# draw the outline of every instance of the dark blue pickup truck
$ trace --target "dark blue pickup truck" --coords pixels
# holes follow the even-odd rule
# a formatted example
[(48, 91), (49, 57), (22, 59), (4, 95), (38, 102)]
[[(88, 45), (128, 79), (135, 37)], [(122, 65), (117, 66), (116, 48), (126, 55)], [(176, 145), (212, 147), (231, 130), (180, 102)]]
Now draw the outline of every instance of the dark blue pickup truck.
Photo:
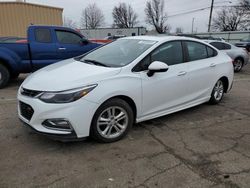
[(0, 43), (0, 89), (7, 85), (7, 84), (11, 78), (17, 78), (20, 73), (27, 73), (35, 71), (50, 64), (66, 59), (81, 55), (101, 45), (101, 44), (91, 42), (84, 38), (81, 34), (76, 31), (72, 29), (63, 27), (55, 26), (33, 26), (35, 25), (29, 27), (27, 33), (28, 35), (27, 40), (22, 40), (14, 42), (8, 43)]

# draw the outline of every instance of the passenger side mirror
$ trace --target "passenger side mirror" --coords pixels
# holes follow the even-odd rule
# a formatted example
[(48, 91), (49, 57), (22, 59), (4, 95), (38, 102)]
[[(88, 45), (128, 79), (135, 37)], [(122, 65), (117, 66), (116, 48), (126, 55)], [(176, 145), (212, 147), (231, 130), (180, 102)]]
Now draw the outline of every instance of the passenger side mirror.
[(80, 45), (87, 45), (89, 42), (87, 39), (83, 38), (80, 40)]
[(159, 72), (166, 72), (169, 68), (169, 66), (165, 63), (159, 61), (155, 61), (153, 62), (149, 65), (147, 75), (150, 77), (154, 75), (154, 73)]

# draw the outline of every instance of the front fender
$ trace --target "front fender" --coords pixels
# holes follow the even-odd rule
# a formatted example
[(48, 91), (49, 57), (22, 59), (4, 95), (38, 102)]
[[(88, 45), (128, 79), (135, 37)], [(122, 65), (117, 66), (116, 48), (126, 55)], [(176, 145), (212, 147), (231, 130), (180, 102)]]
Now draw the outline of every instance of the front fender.
[(97, 87), (86, 96), (85, 95), (85, 99), (98, 104), (99, 106), (109, 99), (118, 96), (124, 96), (128, 97), (134, 101), (137, 111), (137, 116), (140, 116), (141, 112), (142, 100), (142, 88), (141, 79), (139, 73), (137, 76), (135, 73), (135, 76), (128, 76), (118, 77), (116, 76), (107, 80), (104, 80), (99, 82)]

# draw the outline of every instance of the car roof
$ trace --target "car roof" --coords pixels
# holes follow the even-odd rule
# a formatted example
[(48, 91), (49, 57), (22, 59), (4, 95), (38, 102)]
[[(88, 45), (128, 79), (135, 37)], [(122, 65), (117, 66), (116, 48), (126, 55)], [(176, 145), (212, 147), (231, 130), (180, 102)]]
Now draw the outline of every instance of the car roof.
[(121, 38), (120, 40), (128, 39), (132, 39), (147, 40), (155, 41), (160, 42), (164, 42), (172, 40), (188, 40), (200, 42), (205, 43), (203, 40), (201, 40), (189, 37), (179, 36), (169, 36), (163, 35), (152, 36), (146, 35), (148, 36), (142, 35), (144, 36), (133, 36)]

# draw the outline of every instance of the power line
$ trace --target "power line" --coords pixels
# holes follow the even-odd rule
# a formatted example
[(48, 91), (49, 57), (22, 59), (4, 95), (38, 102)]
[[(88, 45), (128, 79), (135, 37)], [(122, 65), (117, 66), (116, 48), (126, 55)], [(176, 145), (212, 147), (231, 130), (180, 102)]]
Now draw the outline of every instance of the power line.
[(176, 16), (188, 14), (201, 11), (207, 9), (211, 8), (209, 7), (211, 6), (207, 7), (206, 7), (192, 10), (184, 12), (171, 15), (167, 16), (170, 17), (175, 17)]
[[(188, 11), (180, 13), (169, 15), (167, 16), (169, 17), (173, 17), (183, 15), (192, 13), (197, 12), (204, 10), (209, 9), (212, 7), (210, 6), (206, 7), (200, 8), (199, 9), (195, 9)], [(244, 7), (242, 6), (214, 6), (214, 8), (229, 7)]]

